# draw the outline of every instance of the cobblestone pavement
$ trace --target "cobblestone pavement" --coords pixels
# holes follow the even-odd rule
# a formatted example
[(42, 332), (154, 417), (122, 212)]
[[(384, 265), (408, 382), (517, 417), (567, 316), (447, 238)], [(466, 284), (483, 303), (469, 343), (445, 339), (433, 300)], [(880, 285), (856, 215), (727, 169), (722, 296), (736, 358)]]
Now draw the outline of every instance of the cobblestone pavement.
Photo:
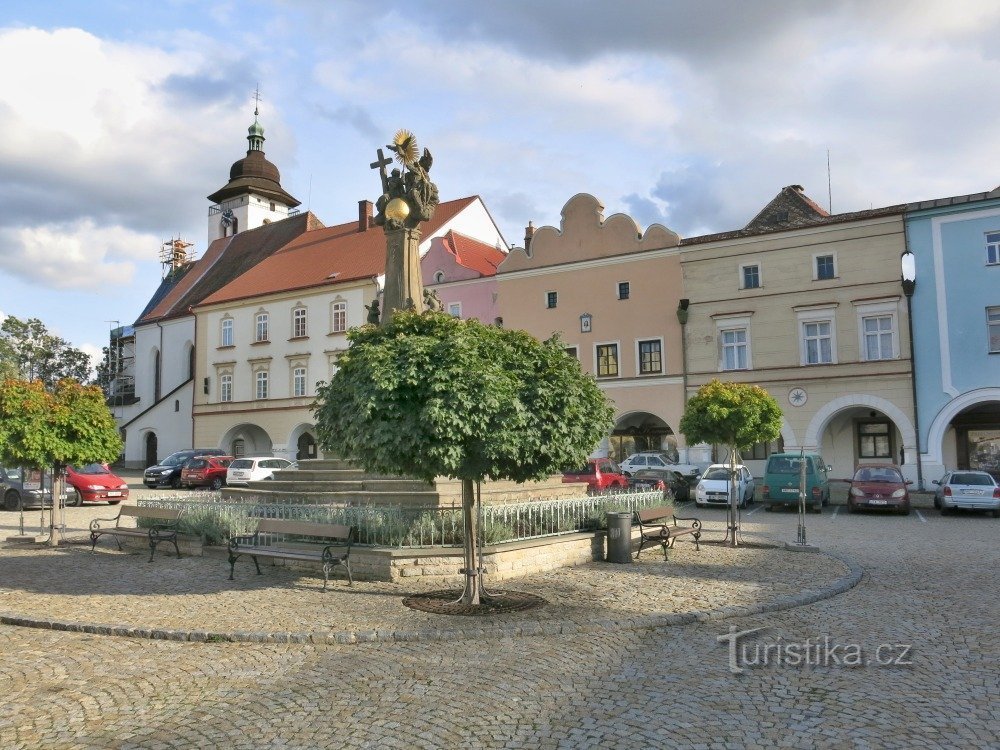
[[(423, 748), (459, 747), (562, 748), (634, 746), (711, 748), (818, 747), (826, 748), (997, 747), (1000, 734), (1000, 648), (996, 641), (998, 594), (996, 535), (1000, 522), (984, 516), (941, 517), (931, 510), (904, 517), (849, 515), (841, 511), (806, 517), (810, 542), (859, 562), (866, 570), (858, 587), (804, 607), (732, 619), (656, 628), (609, 627), (584, 633), (515, 637), (485, 636), (458, 640), (344, 645), (172, 642), (0, 626), (0, 682), (6, 710), (0, 714), (0, 747), (167, 748), (171, 747), (310, 748), (329, 746)], [(789, 577), (826, 556), (745, 549), (703, 572), (701, 580), (661, 578), (662, 586), (711, 586), (728, 577), (743, 585), (770, 554), (786, 562)], [(748, 517), (748, 534), (794, 540), (796, 515), (753, 511)], [(766, 628), (741, 639), (733, 665), (725, 638), (731, 629)], [(108, 553), (93, 556), (102, 563), (146, 564), (129, 556)], [(75, 550), (37, 558), (46, 561), (83, 559)], [(41, 596), (21, 579), (22, 605)], [(691, 565), (681, 548), (665, 568)], [(698, 511), (717, 530), (722, 511)], [(0, 549), (0, 571), (17, 558)], [(74, 597), (69, 569), (63, 597)], [(591, 609), (612, 608), (612, 603), (590, 602)], [(726, 552), (705, 547), (704, 558)], [(812, 642), (804, 665), (801, 645)], [(614, 584), (625, 595), (628, 580)], [(125, 567), (108, 578), (124, 579)]]

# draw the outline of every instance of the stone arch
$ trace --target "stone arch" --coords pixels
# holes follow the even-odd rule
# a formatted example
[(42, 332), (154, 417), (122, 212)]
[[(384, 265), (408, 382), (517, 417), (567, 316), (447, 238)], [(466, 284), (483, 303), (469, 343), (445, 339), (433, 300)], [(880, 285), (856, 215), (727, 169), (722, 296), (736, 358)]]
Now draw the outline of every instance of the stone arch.
[(865, 407), (881, 412), (891, 419), (900, 433), (904, 447), (908, 456), (915, 450), (916, 442), (915, 432), (911, 421), (906, 414), (893, 403), (881, 397), (865, 394), (848, 394), (832, 400), (820, 408), (813, 417), (808, 427), (801, 447), (811, 450), (819, 450), (823, 434), (836, 414), (846, 409)]
[(988, 402), (1000, 402), (1000, 388), (990, 387), (968, 391), (954, 398), (942, 407), (930, 423), (926, 444), (922, 449), (928, 463), (944, 465), (943, 445), (946, 432), (953, 420), (963, 411), (973, 406)]
[(252, 423), (242, 423), (229, 428), (220, 440), (220, 448), (232, 454), (234, 444), (238, 441), (243, 441), (242, 455), (251, 456), (271, 455), (273, 451), (273, 445), (270, 437), (264, 429)]
[(311, 459), (320, 457), (315, 425), (307, 423), (298, 424), (290, 433), (287, 443), (289, 453), (287, 457), (291, 460)]
[(617, 460), (622, 460), (632, 453), (645, 450), (665, 450), (674, 455), (675, 461), (678, 448), (678, 440), (675, 432), (668, 422), (655, 414), (644, 410), (632, 410), (619, 415), (615, 421), (615, 425), (609, 438), (609, 455)]

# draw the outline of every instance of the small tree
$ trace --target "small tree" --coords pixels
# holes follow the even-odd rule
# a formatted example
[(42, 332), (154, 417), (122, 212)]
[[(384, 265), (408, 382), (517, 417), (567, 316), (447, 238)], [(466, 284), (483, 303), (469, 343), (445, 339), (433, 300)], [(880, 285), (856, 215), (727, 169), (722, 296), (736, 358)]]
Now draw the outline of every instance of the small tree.
[[(52, 392), (46, 390), (42, 382), (8, 379), (0, 383), (0, 460), (12, 465), (36, 468), (53, 468), (52, 496), (54, 508), (61, 494), (62, 472), (64, 465), (114, 461), (119, 456), (122, 444), (114, 419), (105, 403), (102, 391), (97, 386), (83, 386), (71, 379), (58, 380)], [(50, 544), (59, 544), (53, 519)]]
[(30, 381), (40, 379), (48, 388), (53, 388), (60, 378), (74, 378), (82, 382), (89, 382), (91, 365), (89, 355), (71, 346), (63, 339), (50, 333), (40, 320), (33, 318), (23, 321), (14, 316), (7, 316), (0, 325), (0, 373)]
[(430, 481), (439, 475), (461, 480), (465, 529), (466, 583), (461, 602), (476, 605), (483, 594), (476, 540), (477, 510), (473, 484), (485, 479), (538, 480), (582, 462), (612, 426), (613, 410), (593, 378), (582, 374), (578, 361), (567, 354), (557, 338), (542, 343), (528, 334), (432, 312), (420, 314), (400, 311), (383, 327), (368, 325), (349, 332), (350, 347), (340, 358), (337, 374), (318, 392), (317, 431), (322, 446), (358, 463), (367, 471), (408, 475)]
[(696, 395), (689, 399), (679, 426), (688, 443), (710, 443), (726, 445), (730, 451), (730, 521), (731, 545), (737, 546), (737, 499), (732, 489), (735, 473), (736, 457), (739, 450), (747, 448), (756, 443), (773, 441), (781, 434), (782, 412), (774, 398), (764, 388), (748, 384), (724, 382), (714, 379), (699, 389)]

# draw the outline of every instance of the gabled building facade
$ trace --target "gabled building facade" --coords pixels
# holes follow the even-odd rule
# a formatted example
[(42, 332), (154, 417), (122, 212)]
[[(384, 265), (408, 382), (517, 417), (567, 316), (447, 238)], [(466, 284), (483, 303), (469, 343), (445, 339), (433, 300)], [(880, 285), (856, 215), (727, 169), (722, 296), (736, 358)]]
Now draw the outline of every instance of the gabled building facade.
[(433, 239), (427, 252), (421, 260), (421, 273), (425, 286), (435, 291), (442, 303), (443, 310), (457, 317), (469, 319), (474, 318), (487, 324), (496, 322), (498, 317), (496, 271), (506, 257), (506, 251), (453, 231)]

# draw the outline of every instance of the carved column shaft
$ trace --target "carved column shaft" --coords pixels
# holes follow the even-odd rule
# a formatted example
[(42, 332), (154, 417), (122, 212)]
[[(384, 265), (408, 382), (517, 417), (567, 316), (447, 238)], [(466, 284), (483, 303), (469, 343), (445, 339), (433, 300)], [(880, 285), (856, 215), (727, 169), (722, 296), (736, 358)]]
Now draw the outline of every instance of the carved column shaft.
[(396, 310), (404, 310), (408, 308), (409, 299), (418, 311), (423, 309), (423, 286), (420, 267), (419, 247), (421, 236), (420, 230), (416, 228), (403, 228), (385, 231), (387, 246), (385, 288), (383, 296), (382, 324), (388, 323)]

